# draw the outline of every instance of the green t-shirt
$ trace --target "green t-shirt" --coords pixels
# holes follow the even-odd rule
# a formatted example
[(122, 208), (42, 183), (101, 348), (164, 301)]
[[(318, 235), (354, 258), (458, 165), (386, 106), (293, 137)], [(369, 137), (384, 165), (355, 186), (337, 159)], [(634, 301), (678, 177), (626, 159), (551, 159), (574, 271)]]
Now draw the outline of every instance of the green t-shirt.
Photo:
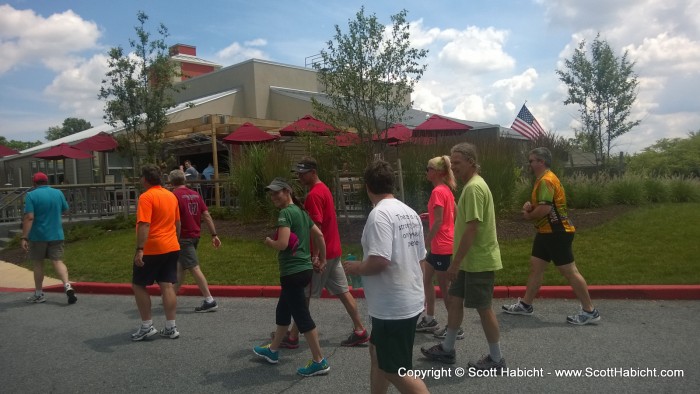
[(288, 248), (279, 252), (278, 256), (280, 276), (286, 276), (312, 269), (310, 247), (310, 230), (314, 224), (309, 217), (307, 213), (303, 211), (296, 205), (291, 204), (279, 212), (277, 227), (289, 227), (291, 232), (295, 234), (298, 238), (298, 247), (294, 250)]
[(454, 232), (453, 256), (457, 253), (458, 248), (467, 227), (467, 223), (474, 220), (479, 221), (477, 234), (471, 247), (466, 256), (460, 263), (460, 269), (469, 272), (477, 272), (494, 271), (502, 269), (501, 257), (496, 232), (495, 208), (491, 191), (483, 178), (475, 174), (464, 187), (458, 202)]

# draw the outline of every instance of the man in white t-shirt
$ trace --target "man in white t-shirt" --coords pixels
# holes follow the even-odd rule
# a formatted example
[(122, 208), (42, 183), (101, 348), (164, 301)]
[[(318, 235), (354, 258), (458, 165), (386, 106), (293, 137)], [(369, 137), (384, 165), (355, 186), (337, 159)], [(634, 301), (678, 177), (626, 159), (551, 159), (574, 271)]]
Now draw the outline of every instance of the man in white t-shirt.
[(420, 262), (426, 255), (421, 219), (416, 212), (393, 196), (394, 182), (394, 171), (387, 162), (379, 160), (369, 165), (363, 176), (368, 196), (374, 207), (368, 217), (362, 234), (363, 262), (343, 262), (346, 274), (361, 275), (372, 324), (370, 339), (371, 372), (370, 381), (372, 392), (386, 392), (391, 382), (400, 392), (427, 393), (427, 388), (422, 380), (399, 373), (413, 369), (412, 356), (416, 324), (424, 306), (424, 295), (422, 274)]

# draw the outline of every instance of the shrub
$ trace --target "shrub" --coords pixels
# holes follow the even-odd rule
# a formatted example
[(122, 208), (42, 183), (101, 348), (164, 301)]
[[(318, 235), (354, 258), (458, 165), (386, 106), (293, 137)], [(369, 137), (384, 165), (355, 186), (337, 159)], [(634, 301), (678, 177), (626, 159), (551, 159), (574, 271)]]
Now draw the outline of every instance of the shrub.
[(694, 178), (675, 177), (670, 179), (669, 184), (670, 188), (671, 200), (673, 202), (695, 202), (700, 201), (700, 182)]
[(207, 208), (212, 218), (218, 220), (228, 220), (233, 219), (237, 216), (235, 210), (231, 207), (219, 207), (213, 206)]
[(612, 204), (631, 205), (639, 205), (646, 202), (644, 183), (640, 177), (632, 175), (626, 175), (619, 177), (613, 178), (607, 185), (609, 200)]
[(596, 208), (605, 206), (608, 200), (605, 185), (608, 177), (602, 176), (587, 177), (581, 174), (575, 174), (574, 176), (566, 178), (562, 180), (566, 192), (567, 200), (567, 205), (572, 208)]
[(643, 181), (643, 184), (647, 201), (654, 203), (662, 203), (670, 201), (670, 194), (668, 185), (668, 182), (658, 178), (648, 178)]

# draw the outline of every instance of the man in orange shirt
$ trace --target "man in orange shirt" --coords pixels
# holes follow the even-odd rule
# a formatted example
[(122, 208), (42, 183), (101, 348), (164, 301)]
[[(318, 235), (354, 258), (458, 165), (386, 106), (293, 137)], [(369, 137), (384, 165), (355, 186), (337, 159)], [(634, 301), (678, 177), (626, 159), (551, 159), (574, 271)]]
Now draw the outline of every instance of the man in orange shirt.
[(143, 167), (141, 181), (146, 191), (140, 196), (138, 201), (136, 230), (137, 234), (136, 252), (133, 261), (133, 273), (132, 286), (142, 322), (139, 328), (131, 337), (133, 341), (140, 341), (158, 333), (153, 325), (151, 309), (151, 300), (146, 287), (157, 281), (161, 290), (163, 306), (166, 317), (165, 328), (159, 332), (161, 336), (173, 339), (180, 337), (175, 324), (176, 310), (176, 294), (173, 286), (177, 281), (177, 265), (180, 248), (178, 240), (180, 231), (180, 216), (177, 198), (174, 194), (162, 187), (159, 167), (150, 164)]

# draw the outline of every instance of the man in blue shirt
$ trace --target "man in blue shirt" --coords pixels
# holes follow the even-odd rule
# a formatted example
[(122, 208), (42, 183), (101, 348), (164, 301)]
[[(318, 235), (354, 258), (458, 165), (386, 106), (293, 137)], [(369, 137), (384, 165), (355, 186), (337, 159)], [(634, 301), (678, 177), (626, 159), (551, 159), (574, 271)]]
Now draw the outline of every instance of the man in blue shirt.
[(63, 282), (69, 305), (77, 301), (74, 290), (68, 280), (68, 271), (63, 261), (63, 253), (64, 235), (61, 214), (69, 209), (67, 202), (62, 192), (48, 186), (48, 178), (46, 174), (39, 172), (32, 177), (36, 188), (26, 194), (22, 231), (21, 245), (23, 249), (29, 252), (29, 259), (34, 262), (35, 294), (27, 299), (27, 303), (42, 303), (46, 301), (42, 288), (44, 275), (43, 270), (44, 259), (50, 259), (59, 278)]
[(214, 176), (215, 170), (212, 164), (210, 162), (207, 167), (202, 171), (202, 174), (206, 180), (212, 180)]

